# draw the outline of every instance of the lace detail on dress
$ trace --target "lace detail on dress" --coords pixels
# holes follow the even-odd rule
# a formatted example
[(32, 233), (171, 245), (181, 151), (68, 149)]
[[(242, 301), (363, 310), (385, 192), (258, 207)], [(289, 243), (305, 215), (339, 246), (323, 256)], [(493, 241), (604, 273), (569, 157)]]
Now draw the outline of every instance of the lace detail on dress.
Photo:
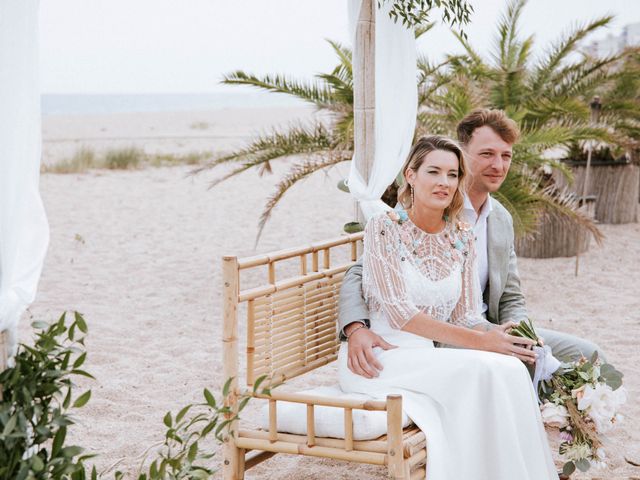
[(371, 310), (385, 313), (392, 327), (400, 329), (419, 312), (423, 311), (436, 319), (462, 326), (472, 327), (480, 323), (488, 323), (481, 315), (482, 298), (476, 272), (474, 243), (472, 231), (448, 222), (441, 233), (429, 234), (421, 230), (410, 221), (396, 222), (384, 214), (370, 219), (365, 229), (363, 265), (363, 285), (364, 295)]

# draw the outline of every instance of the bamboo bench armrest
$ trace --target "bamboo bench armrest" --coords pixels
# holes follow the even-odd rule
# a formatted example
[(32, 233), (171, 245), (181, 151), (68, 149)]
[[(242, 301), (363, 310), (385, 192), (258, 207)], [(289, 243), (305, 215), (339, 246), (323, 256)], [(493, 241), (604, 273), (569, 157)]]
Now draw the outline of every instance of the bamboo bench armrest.
[(256, 398), (278, 401), (284, 401), (303, 404), (321, 406), (355, 409), (374, 411), (387, 411), (387, 401), (373, 400), (361, 400), (334, 398), (288, 392), (276, 392), (272, 391), (270, 395), (255, 393), (246, 389), (243, 393)]

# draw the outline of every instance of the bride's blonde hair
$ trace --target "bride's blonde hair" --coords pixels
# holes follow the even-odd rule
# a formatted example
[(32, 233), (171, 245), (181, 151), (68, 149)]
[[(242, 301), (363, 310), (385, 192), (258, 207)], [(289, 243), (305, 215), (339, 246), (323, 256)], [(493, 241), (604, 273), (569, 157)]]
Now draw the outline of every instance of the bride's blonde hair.
[(453, 140), (443, 136), (435, 135), (420, 137), (412, 148), (402, 169), (403, 178), (403, 182), (398, 191), (398, 200), (407, 211), (412, 207), (412, 201), (411, 188), (406, 178), (407, 171), (410, 169), (416, 171), (420, 168), (425, 158), (430, 152), (438, 150), (450, 152), (455, 154), (458, 160), (458, 185), (450, 205), (446, 208), (444, 213), (453, 221), (458, 220), (464, 204), (465, 179), (467, 175), (467, 170), (463, 151), (459, 145)]

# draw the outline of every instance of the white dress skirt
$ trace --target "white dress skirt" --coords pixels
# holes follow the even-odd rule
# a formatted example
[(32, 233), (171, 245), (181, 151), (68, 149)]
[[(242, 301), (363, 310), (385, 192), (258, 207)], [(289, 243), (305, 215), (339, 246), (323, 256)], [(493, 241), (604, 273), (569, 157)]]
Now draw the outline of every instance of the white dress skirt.
[(341, 346), (338, 361), (340, 387), (346, 392), (363, 393), (383, 400), (389, 393), (403, 396), (403, 409), (427, 437), (427, 480), (545, 480), (558, 478), (530, 377), (524, 364), (517, 358), (491, 352), (435, 347), (431, 340), (400, 330), (416, 313), (423, 311), (440, 320), (470, 327), (485, 321), (479, 313), (478, 288), (475, 281), (473, 241), (465, 226), (447, 224), (442, 232), (432, 235), (421, 231), (409, 221), (399, 223), (384, 215), (370, 220), (365, 230), (365, 247), (363, 261), (363, 290), (371, 311), (371, 329), (397, 348), (385, 351), (377, 347), (374, 352), (384, 368), (377, 378), (369, 379), (353, 374), (347, 367), (347, 343)]

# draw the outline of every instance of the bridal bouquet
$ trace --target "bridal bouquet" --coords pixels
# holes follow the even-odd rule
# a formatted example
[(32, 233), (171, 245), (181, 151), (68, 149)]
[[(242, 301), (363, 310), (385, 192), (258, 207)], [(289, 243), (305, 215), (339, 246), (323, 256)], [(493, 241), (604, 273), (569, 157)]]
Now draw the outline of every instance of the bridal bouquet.
[(559, 452), (566, 461), (563, 468), (563, 474), (570, 475), (577, 468), (583, 472), (588, 470), (590, 466), (603, 467), (606, 456), (602, 444), (601, 435), (610, 431), (623, 418), (619, 413), (620, 408), (626, 401), (627, 394), (622, 384), (622, 374), (610, 364), (602, 362), (595, 353), (591, 359), (582, 358), (576, 362), (560, 363), (552, 356), (550, 347), (542, 345), (530, 320), (522, 322), (511, 330), (510, 334), (531, 339), (539, 343), (535, 348), (539, 356), (533, 381), (541, 402), (541, 411), (543, 420), (547, 425), (559, 428), (561, 441)]

